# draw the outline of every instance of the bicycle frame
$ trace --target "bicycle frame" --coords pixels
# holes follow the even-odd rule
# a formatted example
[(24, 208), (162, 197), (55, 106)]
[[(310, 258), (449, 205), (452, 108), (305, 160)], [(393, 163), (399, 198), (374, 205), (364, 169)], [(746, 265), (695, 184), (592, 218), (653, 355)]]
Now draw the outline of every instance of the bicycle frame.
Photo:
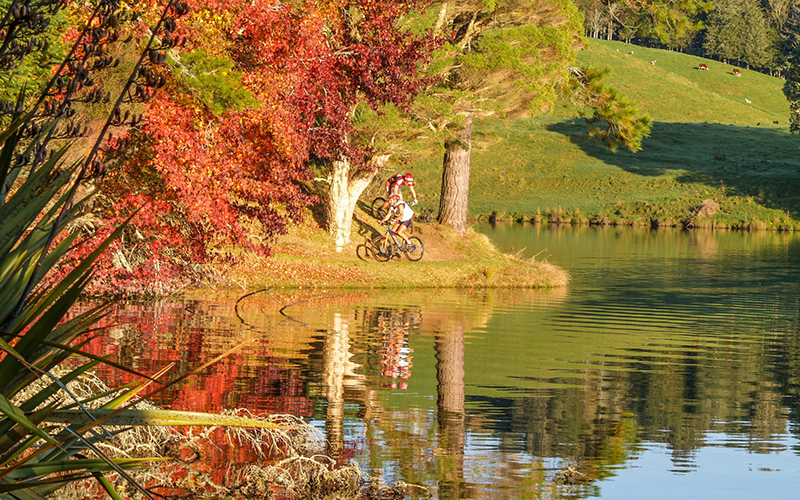
[(424, 253), (424, 245), (421, 239), (415, 236), (410, 236), (408, 243), (399, 232), (392, 230), (391, 225), (387, 227), (385, 234), (375, 236), (371, 242), (373, 255), (378, 262), (386, 262), (394, 256), (403, 252), (410, 261), (417, 261), (421, 259)]
[(389, 238), (391, 238), (392, 242), (391, 244), (398, 250), (402, 250), (402, 243), (405, 243), (405, 241), (399, 233), (392, 230), (391, 225), (387, 225), (386, 233), (383, 240), (388, 242)]

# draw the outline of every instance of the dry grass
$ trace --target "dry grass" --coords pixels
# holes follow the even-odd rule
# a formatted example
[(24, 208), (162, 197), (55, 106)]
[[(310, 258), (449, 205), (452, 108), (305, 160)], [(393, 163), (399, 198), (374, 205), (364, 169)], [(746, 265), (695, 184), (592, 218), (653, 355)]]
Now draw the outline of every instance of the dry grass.
[[(146, 469), (129, 471), (129, 475), (151, 491), (166, 498), (272, 498), (329, 500), (365, 498), (369, 499), (404, 498), (391, 495), (410, 489), (425, 490), (411, 485), (386, 486), (375, 481), (362, 471), (356, 462), (342, 467), (324, 453), (324, 439), (318, 429), (291, 415), (254, 416), (245, 408), (222, 413), (268, 421), (280, 425), (282, 429), (211, 428), (192, 428), (182, 431), (169, 427), (136, 427), (128, 429), (105, 426), (110, 438), (99, 446), (104, 454), (113, 458), (163, 458), (168, 460), (153, 461)], [(73, 483), (60, 489), (49, 498), (58, 500), (76, 500), (103, 496), (102, 491), (93, 479)], [(108, 387), (94, 374), (88, 373), (69, 383), (67, 388), (74, 397), (83, 400), (108, 391)], [(223, 444), (230, 449), (252, 451), (256, 459), (243, 465), (228, 461), (216, 469), (208, 460), (209, 450), (219, 449)], [(124, 479), (112, 473), (106, 476), (118, 491), (128, 498), (135, 499), (146, 498), (141, 493), (130, 489)], [(57, 400), (70, 405), (75, 399), (62, 389), (50, 401)], [(112, 398), (108, 396), (87, 402), (87, 411), (98, 407)], [(40, 380), (34, 386), (49, 386), (49, 380)], [(156, 408), (145, 402), (139, 402), (143, 408)]]
[(372, 257), (369, 242), (384, 229), (366, 213), (357, 210), (352, 235), (352, 242), (340, 253), (336, 251), (328, 235), (311, 219), (276, 242), (273, 257), (247, 256), (242, 264), (226, 270), (233, 288), (246, 291), (267, 287), (274, 289), (287, 288), (363, 289), (376, 288), (522, 288), (562, 287), (568, 283), (569, 277), (565, 271), (549, 263), (525, 259), (501, 253), (485, 235), (470, 230), (462, 239), (450, 228), (434, 223), (415, 223), (414, 234), (424, 242), (425, 254), (419, 262), (411, 262), (404, 257), (383, 263), (375, 261)]

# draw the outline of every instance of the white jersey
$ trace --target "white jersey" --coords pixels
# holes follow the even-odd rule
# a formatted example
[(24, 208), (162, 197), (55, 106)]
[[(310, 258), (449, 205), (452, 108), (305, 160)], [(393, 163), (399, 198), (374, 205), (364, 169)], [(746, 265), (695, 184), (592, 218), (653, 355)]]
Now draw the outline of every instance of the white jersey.
[(408, 204), (402, 201), (394, 208), (394, 210), (396, 215), (399, 216), (399, 222), (405, 222), (411, 219), (414, 215), (414, 211), (410, 208)]

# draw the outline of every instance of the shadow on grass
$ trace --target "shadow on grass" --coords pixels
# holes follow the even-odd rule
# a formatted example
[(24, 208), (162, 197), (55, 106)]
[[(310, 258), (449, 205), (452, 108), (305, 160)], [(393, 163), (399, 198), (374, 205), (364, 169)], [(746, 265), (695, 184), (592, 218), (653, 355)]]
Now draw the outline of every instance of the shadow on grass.
[[(371, 242), (374, 238), (383, 234), (374, 227), (369, 219), (365, 220), (354, 214), (353, 221), (357, 224), (358, 230), (358, 234), (361, 239), (356, 246), (356, 253), (359, 259), (366, 262), (373, 259)], [(363, 205), (367, 205), (359, 200), (356, 204), (363, 209)]]
[(750, 196), (767, 208), (782, 210), (796, 219), (800, 217), (800, 138), (789, 134), (777, 124), (765, 123), (755, 127), (748, 127), (709, 123), (682, 123), (654, 122), (651, 135), (643, 141), (642, 150), (636, 153), (621, 149), (613, 153), (598, 141), (588, 137), (587, 126), (581, 118), (568, 121), (548, 125), (547, 129), (565, 136), (586, 154), (607, 164), (614, 165), (634, 174), (651, 177), (666, 176), (682, 184), (698, 183), (725, 190), (728, 196)]

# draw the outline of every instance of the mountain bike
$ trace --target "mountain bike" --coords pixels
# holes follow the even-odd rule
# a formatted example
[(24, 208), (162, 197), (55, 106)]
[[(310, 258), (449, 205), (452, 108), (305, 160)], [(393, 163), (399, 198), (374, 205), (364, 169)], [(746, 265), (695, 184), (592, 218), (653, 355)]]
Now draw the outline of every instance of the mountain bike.
[(373, 239), (371, 243), (373, 255), (376, 260), (380, 262), (385, 262), (389, 260), (396, 254), (403, 252), (410, 261), (419, 261), (422, 257), (424, 253), (424, 247), (423, 243), (418, 237), (414, 236), (409, 238), (410, 245), (401, 236), (387, 225), (386, 234), (377, 236)]

